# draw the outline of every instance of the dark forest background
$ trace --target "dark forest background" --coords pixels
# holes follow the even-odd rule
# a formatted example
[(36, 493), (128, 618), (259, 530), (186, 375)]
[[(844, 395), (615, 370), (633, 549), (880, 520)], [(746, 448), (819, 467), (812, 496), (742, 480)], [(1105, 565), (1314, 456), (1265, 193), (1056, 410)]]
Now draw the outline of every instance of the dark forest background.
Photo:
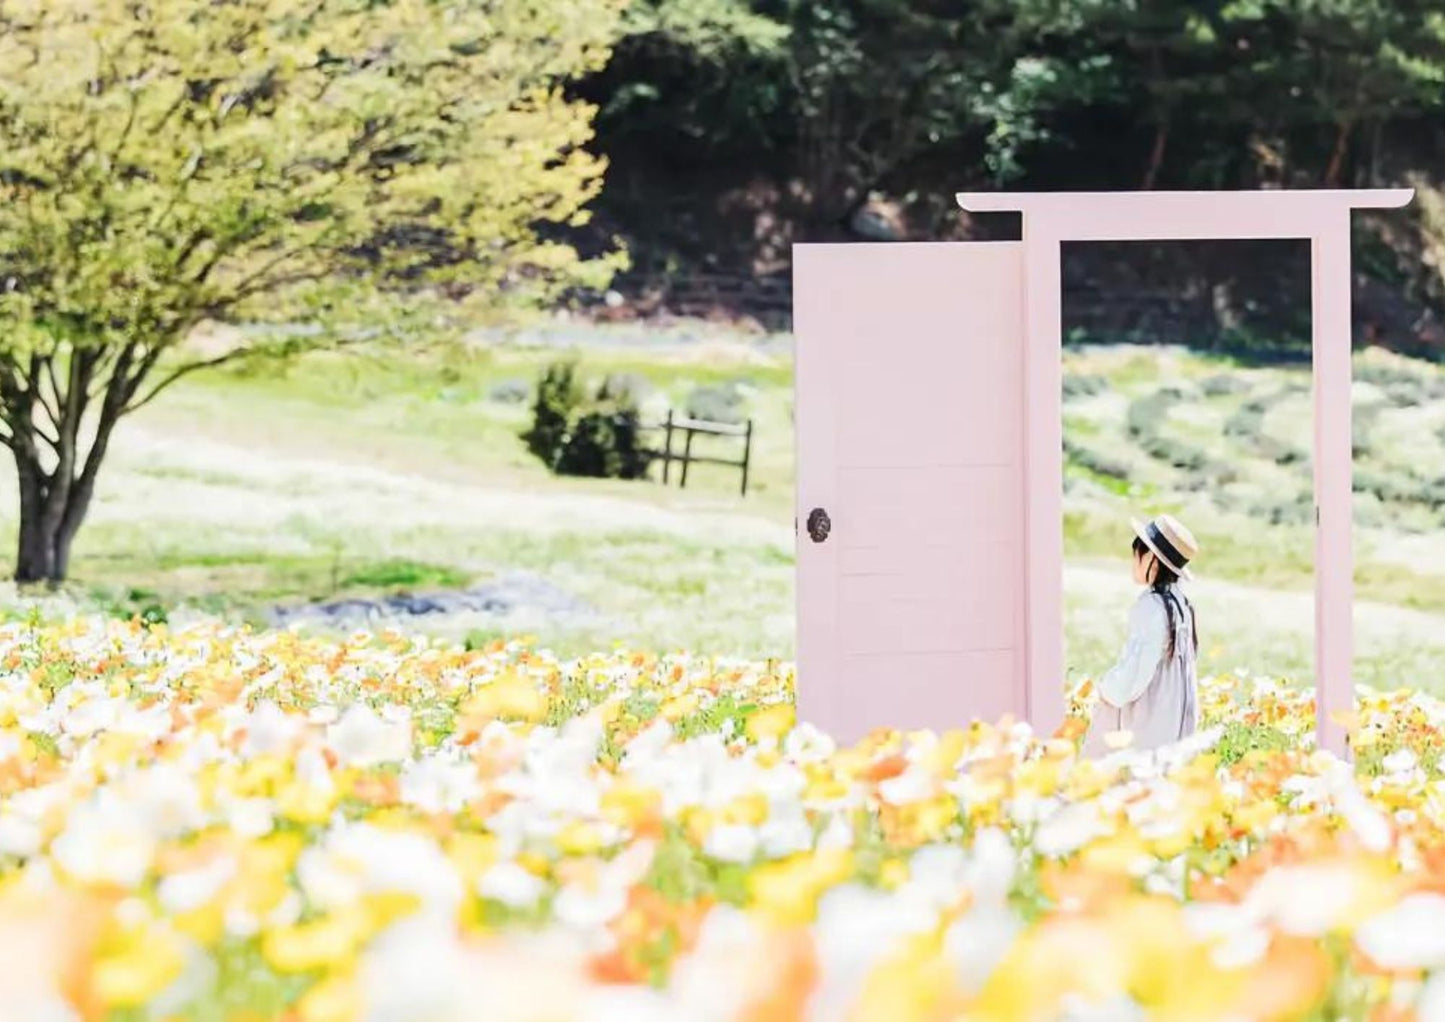
[[(1355, 220), (1357, 335), (1361, 340), (1433, 356), (1443, 351), (1445, 199), (1434, 187), (1445, 165), (1445, 0), (633, 0), (624, 37), (605, 69), (578, 87), (599, 108), (597, 145), (611, 164), (592, 233), (625, 238), (633, 259), (605, 313), (616, 318), (671, 312), (749, 318), (769, 327), (786, 327), (790, 245), (801, 240), (957, 238), (1018, 230), (1016, 224), (972, 221), (952, 204), (960, 189), (1073, 190), (1414, 186), (1421, 190), (1409, 213)], [(1308, 251), (1302, 243), (1082, 246), (1066, 254), (1066, 302), (1076, 336), (1184, 341), (1198, 345), (1298, 349), (1307, 336)]]

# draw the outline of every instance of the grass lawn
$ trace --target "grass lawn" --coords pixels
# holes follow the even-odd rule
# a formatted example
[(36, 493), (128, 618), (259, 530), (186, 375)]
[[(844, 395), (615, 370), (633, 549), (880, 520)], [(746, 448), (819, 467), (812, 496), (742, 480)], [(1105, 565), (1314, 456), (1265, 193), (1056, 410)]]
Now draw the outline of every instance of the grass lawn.
[[(543, 578), (590, 608), (584, 615), (453, 616), (416, 625), (459, 638), (525, 632), (564, 654), (613, 644), (757, 656), (791, 656), (793, 645), (792, 513), (793, 445), (790, 359), (742, 339), (642, 349), (589, 347), (579, 355), (587, 379), (623, 373), (645, 382), (652, 408), (683, 407), (696, 386), (743, 383), (756, 435), (751, 493), (740, 499), (736, 469), (697, 465), (685, 491), (658, 483), (554, 479), (522, 447), (529, 404), (515, 400), (558, 352), (506, 345), (385, 354), (316, 355), (275, 374), (218, 373), (189, 381), (122, 425), (74, 559), (74, 587), (84, 598), (121, 610), (182, 604), (260, 622), (266, 607), (404, 590), (456, 589), (521, 571)], [(1309, 676), (1313, 527), (1297, 510), (1309, 506), (1309, 465), (1286, 453), (1309, 377), (1302, 370), (1248, 368), (1164, 350), (1090, 350), (1065, 355), (1075, 386), (1064, 404), (1069, 438), (1086, 449), (1066, 467), (1067, 633), (1071, 672), (1090, 673), (1106, 665), (1122, 631), (1131, 592), (1123, 563), (1129, 511), (1177, 510), (1192, 523), (1205, 549), (1198, 592), (1207, 666)], [(1408, 464), (1445, 466), (1444, 414), (1430, 397), (1439, 369), (1362, 355), (1362, 375), (1387, 382), (1396, 399), (1372, 419), (1357, 473), (1374, 473), (1387, 496), (1359, 495), (1359, 679), (1445, 689), (1445, 529), (1425, 487), (1401, 468), (1400, 448), (1410, 443)], [(1197, 464), (1176, 467), (1151, 454), (1160, 436), (1199, 451)], [(1144, 408), (1167, 380), (1184, 391)], [(1227, 482), (1206, 478), (1220, 463), (1232, 468)], [(13, 543), (13, 523), (5, 523), (0, 542)], [(1363, 399), (1384, 393), (1366, 381)]]

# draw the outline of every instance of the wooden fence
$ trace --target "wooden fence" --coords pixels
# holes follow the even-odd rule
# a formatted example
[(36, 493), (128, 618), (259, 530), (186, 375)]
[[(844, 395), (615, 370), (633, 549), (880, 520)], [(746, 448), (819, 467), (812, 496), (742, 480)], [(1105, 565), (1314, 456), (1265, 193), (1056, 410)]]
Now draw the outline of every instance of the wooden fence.
[[(686, 488), (689, 466), (693, 463), (706, 463), (735, 467), (741, 469), (741, 496), (746, 497), (749, 477), (753, 423), (751, 419), (740, 425), (678, 416), (671, 409), (662, 423), (647, 424), (644, 428), (664, 432), (663, 446), (653, 453), (662, 460), (662, 480), (665, 485), (670, 483), (672, 461), (681, 462), (679, 487)], [(698, 455), (692, 452), (694, 435), (741, 438), (743, 445), (741, 459), (736, 459)], [(683, 436), (681, 452), (674, 452), (674, 436), (679, 433)]]

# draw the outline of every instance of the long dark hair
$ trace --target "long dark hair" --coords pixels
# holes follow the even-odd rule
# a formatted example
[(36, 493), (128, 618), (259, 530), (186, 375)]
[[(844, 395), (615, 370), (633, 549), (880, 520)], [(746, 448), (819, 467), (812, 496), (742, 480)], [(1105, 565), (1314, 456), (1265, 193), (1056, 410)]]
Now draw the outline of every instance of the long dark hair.
[(1187, 609), (1191, 627), (1191, 634), (1194, 651), (1197, 657), (1198, 642), (1197, 618), (1192, 604), (1181, 596), (1175, 587), (1179, 579), (1179, 575), (1149, 549), (1142, 539), (1135, 537), (1133, 544), (1133, 551), (1136, 558), (1152, 556), (1156, 564), (1156, 572), (1150, 588), (1162, 599), (1168, 620), (1168, 636), (1167, 657), (1172, 658), (1175, 652), (1176, 615), (1183, 615)]

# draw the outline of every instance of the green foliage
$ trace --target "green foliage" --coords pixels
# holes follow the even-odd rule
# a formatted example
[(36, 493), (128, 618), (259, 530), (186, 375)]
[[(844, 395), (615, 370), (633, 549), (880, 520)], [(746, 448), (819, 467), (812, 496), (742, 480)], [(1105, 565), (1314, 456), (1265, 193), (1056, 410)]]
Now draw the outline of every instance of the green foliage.
[(694, 388), (687, 398), (686, 405), (687, 415), (693, 418), (731, 424), (741, 424), (747, 417), (745, 400), (742, 389), (738, 383), (730, 381), (725, 383), (704, 385)]
[(571, 424), (582, 401), (582, 394), (576, 379), (576, 364), (571, 362), (560, 362), (547, 366), (538, 382), (534, 404), (532, 425), (522, 437), (529, 451), (554, 470), (566, 444)]
[[(609, 150), (645, 158), (674, 174), (681, 168), (723, 172), (713, 199), (741, 183), (769, 180), (786, 212), (811, 217), (810, 228), (838, 226), (874, 193), (898, 199), (948, 229), (957, 223), (949, 197), (957, 186), (1218, 188), (1380, 184), (1434, 159), (1445, 80), (1445, 13), (1431, 0), (847, 0), (637, 0), (628, 15), (629, 35), (589, 93), (603, 106), (602, 137)], [(1438, 256), (1445, 203), (1435, 202), (1429, 248)], [(1420, 276), (1418, 258), (1405, 276)]]
[[(153, 0), (55, 0), (0, 9), (0, 267), (0, 441), (14, 450), (21, 498), (18, 579), (56, 581), (66, 576), (71, 541), (86, 513), (115, 423), (192, 371), (256, 355), (287, 357), (322, 344), (386, 336), (445, 297), (452, 318), (547, 303), (568, 288), (604, 285), (621, 262), (614, 251), (587, 258), (554, 237), (558, 229), (583, 225), (605, 164), (589, 151), (593, 108), (566, 95), (565, 82), (603, 67), (620, 24), (620, 0), (547, 0), (500, 4), (382, 0)], [(306, 328), (246, 329), (215, 343), (187, 343), (202, 323), (268, 322)]]
[(466, 584), (469, 578), (467, 574), (453, 568), (402, 559), (391, 559), (355, 568), (338, 579), (338, 589), (360, 588), (390, 590), (408, 590), (423, 587), (456, 588)]
[(628, 398), (609, 395), (604, 388), (598, 395), (596, 402), (579, 416), (572, 426), (568, 440), (556, 462), (555, 469), (559, 474), (600, 478), (638, 479), (644, 478), (652, 457), (643, 446), (639, 413), (635, 405)]
[(1112, 456), (1097, 451), (1074, 440), (1066, 433), (1064, 439), (1064, 452), (1067, 465), (1074, 466), (1104, 482), (1108, 488), (1122, 495), (1130, 492), (1130, 473), (1128, 464)]
[(1253, 752), (1269, 753), (1288, 750), (1295, 747), (1296, 739), (1267, 724), (1250, 725), (1231, 720), (1224, 727), (1224, 731), (1214, 750), (1222, 765), (1227, 766), (1235, 764)]
[(1064, 375), (1062, 392), (1065, 399), (1079, 397), (1093, 396), (1106, 392), (1109, 388), (1109, 383), (1107, 379), (1095, 374), (1081, 374), (1066, 372)]
[(608, 377), (588, 401), (576, 379), (576, 364), (568, 362), (549, 365), (538, 383), (531, 427), (522, 436), (529, 450), (557, 474), (599, 478), (639, 479), (645, 477), (652, 456), (646, 446), (635, 392), (639, 384), (624, 377)]

